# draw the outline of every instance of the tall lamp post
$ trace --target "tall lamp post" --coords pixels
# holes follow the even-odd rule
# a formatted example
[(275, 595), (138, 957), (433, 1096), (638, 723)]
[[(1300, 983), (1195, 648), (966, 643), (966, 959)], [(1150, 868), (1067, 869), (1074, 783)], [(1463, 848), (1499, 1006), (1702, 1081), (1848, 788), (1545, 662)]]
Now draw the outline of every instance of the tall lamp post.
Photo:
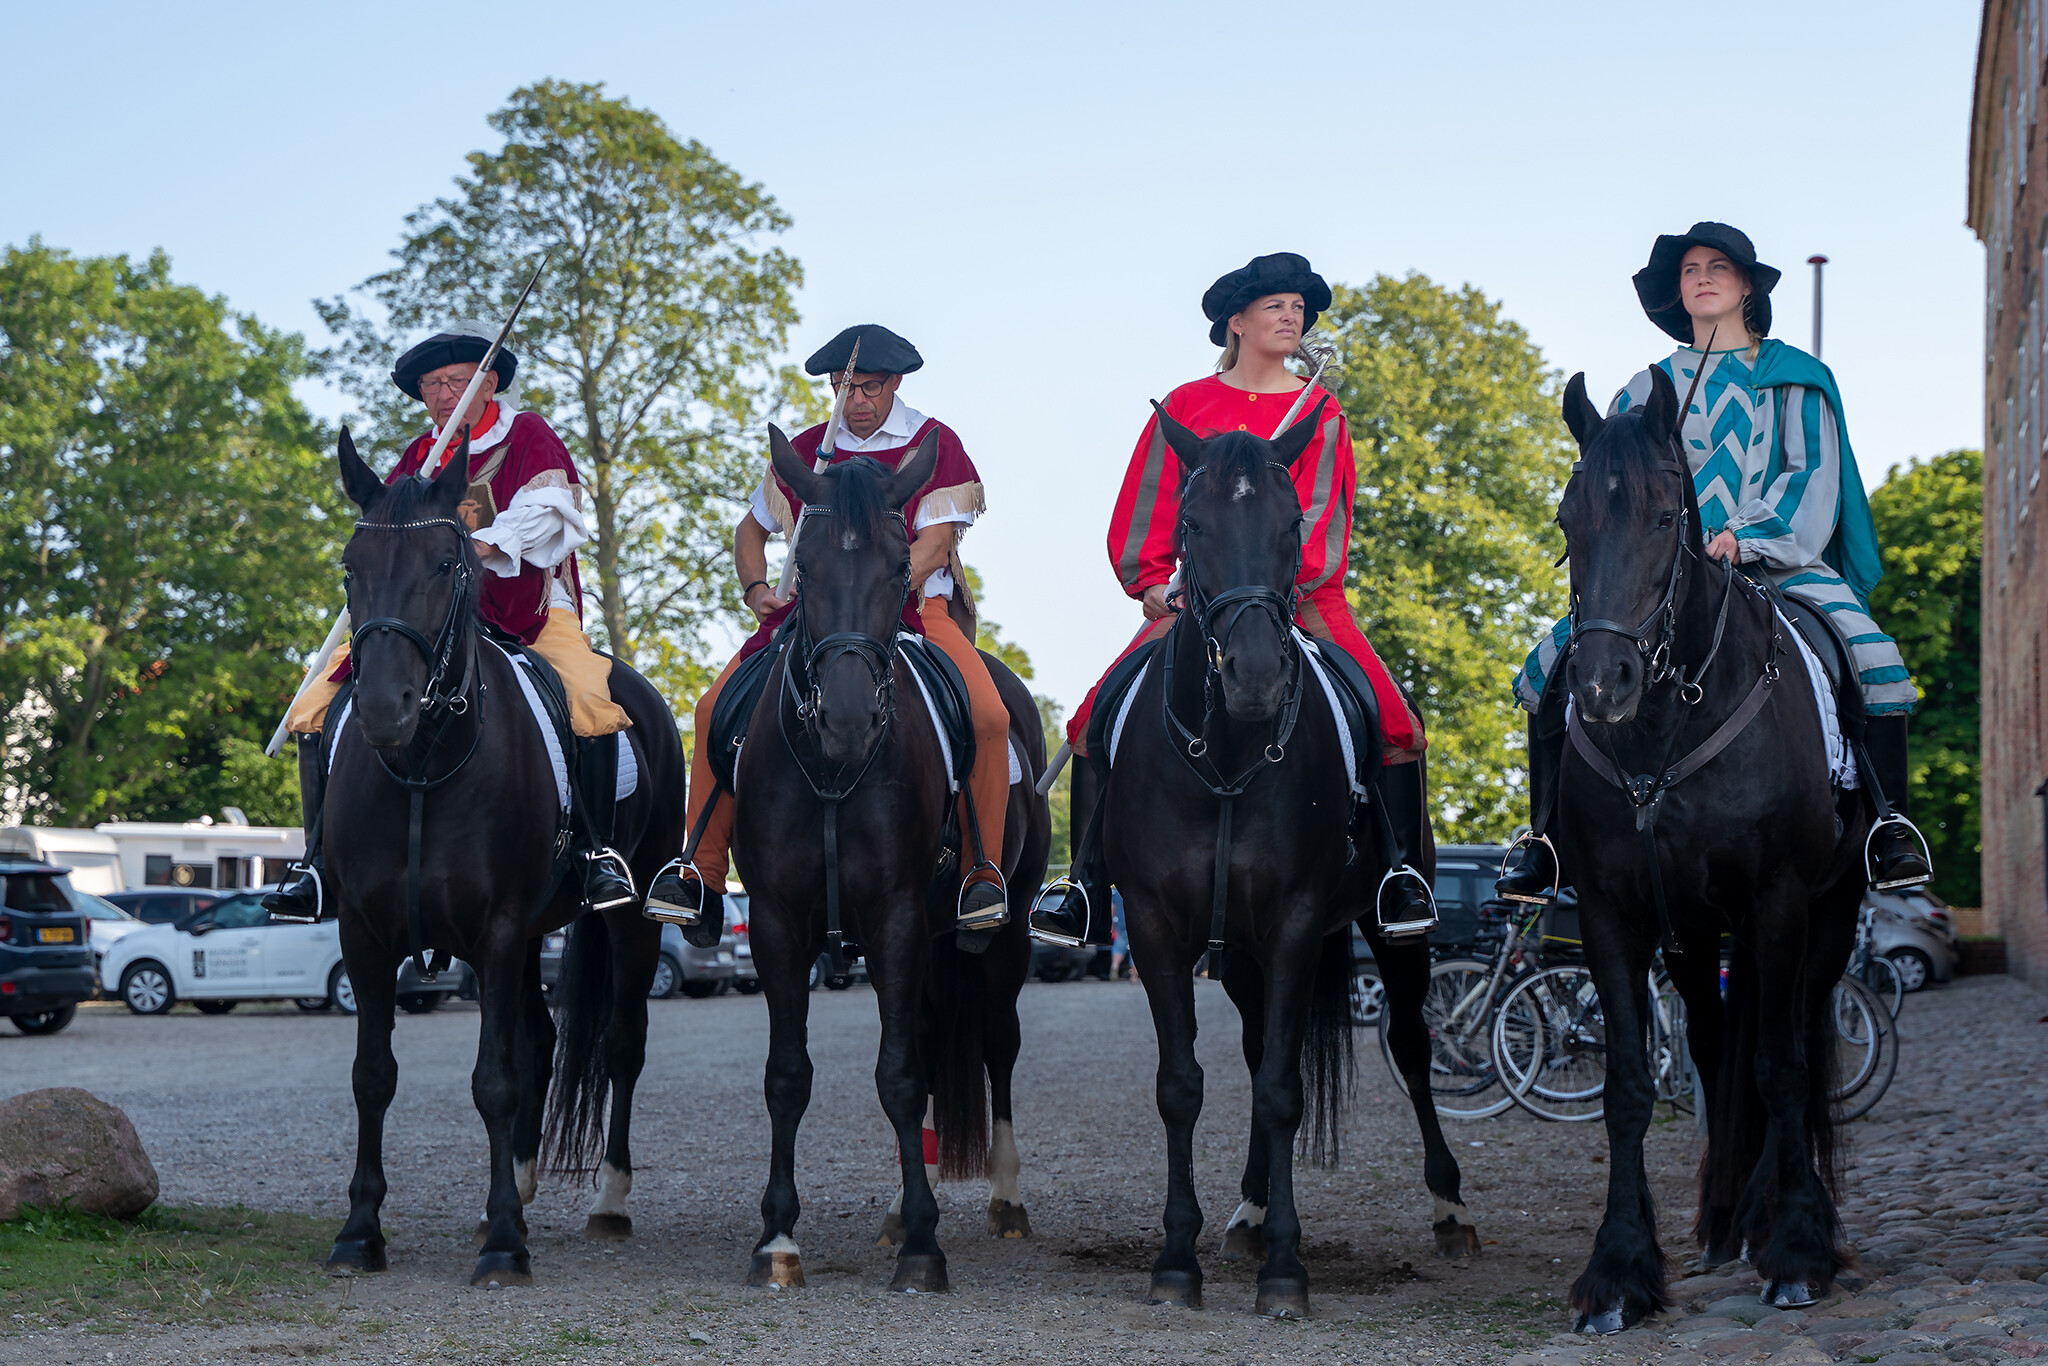
[(1807, 259), (1813, 270), (1812, 353), (1816, 359), (1821, 358), (1823, 322), (1823, 269), (1829, 259), (1825, 255), (1815, 254)]

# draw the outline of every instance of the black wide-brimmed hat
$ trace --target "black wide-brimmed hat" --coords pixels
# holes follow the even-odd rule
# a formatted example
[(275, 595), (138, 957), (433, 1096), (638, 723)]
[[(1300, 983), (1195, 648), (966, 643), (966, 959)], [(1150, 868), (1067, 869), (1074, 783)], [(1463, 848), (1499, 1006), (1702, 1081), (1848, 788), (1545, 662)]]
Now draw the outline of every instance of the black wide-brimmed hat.
[(1246, 266), (1223, 275), (1206, 291), (1201, 301), (1204, 314), (1211, 322), (1210, 337), (1213, 345), (1224, 346), (1227, 340), (1229, 319), (1258, 298), (1281, 293), (1301, 293), (1306, 309), (1305, 332), (1330, 305), (1333, 296), (1327, 282), (1311, 268), (1307, 259), (1299, 254), (1284, 252), (1255, 257)]
[(836, 374), (845, 371), (857, 340), (860, 346), (856, 371), (871, 374), (907, 374), (920, 369), (924, 362), (918, 351), (904, 338), (877, 324), (863, 324), (846, 328), (810, 356), (805, 363), (805, 372), (811, 375)]
[[(420, 380), (428, 373), (448, 365), (464, 363), (481, 363), (491, 347), (491, 338), (464, 332), (443, 332), (428, 338), (404, 353), (397, 361), (391, 373), (392, 382), (412, 399), (421, 400)], [(494, 393), (503, 392), (512, 381), (517, 369), (517, 357), (509, 350), (501, 347), (491, 365), (496, 377)]]
[(1781, 277), (1781, 271), (1758, 261), (1752, 241), (1738, 229), (1722, 223), (1702, 221), (1682, 235), (1660, 235), (1653, 246), (1648, 264), (1632, 277), (1640, 301), (1650, 319), (1671, 336), (1688, 346), (1694, 342), (1692, 319), (1685, 309), (1679, 290), (1679, 272), (1683, 257), (1694, 246), (1707, 246), (1719, 251), (1748, 272), (1752, 289), (1748, 319), (1756, 336), (1768, 335), (1771, 323), (1770, 292)]

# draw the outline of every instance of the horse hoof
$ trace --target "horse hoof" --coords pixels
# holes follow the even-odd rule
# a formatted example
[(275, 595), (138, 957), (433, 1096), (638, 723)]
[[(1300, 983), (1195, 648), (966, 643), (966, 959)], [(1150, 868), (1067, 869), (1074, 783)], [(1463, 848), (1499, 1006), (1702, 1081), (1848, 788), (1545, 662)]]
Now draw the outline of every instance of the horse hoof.
[(1818, 1298), (1810, 1281), (1780, 1281), (1775, 1279), (1766, 1282), (1760, 1294), (1760, 1302), (1779, 1309), (1799, 1308), (1814, 1305)]
[(771, 1289), (804, 1288), (806, 1284), (799, 1253), (758, 1251), (753, 1256), (746, 1282), (749, 1287), (763, 1287)]
[(1234, 1223), (1225, 1230), (1219, 1254), (1220, 1260), (1229, 1263), (1252, 1260), (1264, 1261), (1265, 1249), (1260, 1226), (1247, 1223)]
[(1031, 1228), (1026, 1209), (1022, 1204), (991, 1198), (987, 1213), (987, 1226), (990, 1237), (1004, 1239), (1021, 1239), (1031, 1237)]
[(588, 1239), (603, 1240), (622, 1240), (631, 1238), (633, 1234), (632, 1222), (629, 1216), (621, 1213), (594, 1213), (588, 1217), (583, 1235)]
[(892, 1211), (886, 1213), (875, 1245), (882, 1247), (901, 1247), (907, 1240), (907, 1232), (900, 1213)]
[(987, 950), (1001, 927), (1000, 925), (976, 930), (958, 930), (955, 935), (955, 944), (959, 951), (972, 955), (981, 955)]
[(480, 1256), (470, 1279), (470, 1285), (526, 1286), (533, 1284), (529, 1254), (524, 1251), (512, 1252), (487, 1252)]
[(1162, 1270), (1153, 1272), (1147, 1303), (1154, 1305), (1172, 1305), (1193, 1309), (1202, 1308), (1201, 1275), (1199, 1271)]
[(325, 1264), (327, 1269), (338, 1274), (381, 1273), (388, 1269), (385, 1245), (381, 1239), (357, 1238), (344, 1238), (336, 1241)]
[(1462, 1222), (1454, 1218), (1446, 1218), (1433, 1224), (1437, 1256), (1445, 1258), (1458, 1259), (1480, 1255), (1481, 1241), (1473, 1224)]
[(1309, 1315), (1308, 1290), (1306, 1280), (1298, 1278), (1275, 1278), (1260, 1281), (1255, 1307), (1258, 1315), (1278, 1319), (1307, 1319)]
[(892, 1292), (941, 1294), (950, 1292), (945, 1257), (941, 1254), (899, 1255), (895, 1274), (889, 1287)]
[(1576, 1319), (1573, 1331), (1582, 1335), (1601, 1336), (1620, 1333), (1628, 1326), (1625, 1313), (1625, 1302), (1618, 1298), (1597, 1313), (1581, 1312)]
[[(488, 1239), (489, 1231), (489, 1219), (485, 1218), (478, 1221), (475, 1231), (473, 1245), (476, 1250), (481, 1251)], [(528, 1226), (522, 1214), (515, 1218), (516, 1230), (521, 1241), (525, 1242), (528, 1238)]]

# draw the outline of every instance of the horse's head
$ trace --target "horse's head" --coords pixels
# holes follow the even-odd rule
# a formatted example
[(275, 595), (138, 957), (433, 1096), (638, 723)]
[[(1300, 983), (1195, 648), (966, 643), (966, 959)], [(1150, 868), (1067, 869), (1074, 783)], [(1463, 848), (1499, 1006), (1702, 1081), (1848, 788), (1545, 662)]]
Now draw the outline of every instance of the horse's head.
[(1567, 677), (1580, 716), (1589, 723), (1622, 723), (1634, 719), (1646, 682), (1670, 647), (1682, 553), (1698, 554), (1699, 525), (1690, 472), (1675, 439), (1680, 420), (1674, 388), (1661, 367), (1652, 367), (1652, 392), (1642, 408), (1605, 420), (1587, 396), (1583, 372), (1572, 377), (1564, 396), (1562, 413), (1582, 452), (1559, 506), (1557, 520), (1567, 540), (1572, 598), (1573, 645)]
[(1245, 432), (1228, 432), (1203, 440), (1154, 404), (1163, 433), (1182, 466), (1179, 531), (1187, 609), (1194, 613), (1221, 685), (1225, 710), (1235, 721), (1266, 722), (1278, 713), (1295, 678), (1292, 632), (1293, 596), (1302, 558), (1303, 514), (1290, 470), (1316, 432), (1324, 405), (1320, 401), (1314, 411), (1271, 442)]
[(937, 462), (936, 432), (927, 435), (908, 459), (894, 471), (867, 457), (844, 461), (819, 474), (793, 449), (782, 432), (770, 426), (773, 469), (805, 504), (805, 514), (791, 551), (798, 571), (802, 660), (791, 662), (808, 676), (810, 717), (823, 758), (841, 766), (861, 761), (879, 737), (890, 705), (894, 637), (903, 604), (910, 590), (910, 533), (900, 509), (930, 479)]
[(446, 704), (461, 686), (480, 565), (458, 511), (467, 489), (469, 454), (466, 438), (435, 479), (407, 478), (387, 487), (357, 454), (346, 427), (339, 438), (338, 458), (344, 488), (363, 513), (343, 553), (348, 605), (353, 627), (354, 712), (369, 746), (393, 752), (410, 744), (423, 713)]

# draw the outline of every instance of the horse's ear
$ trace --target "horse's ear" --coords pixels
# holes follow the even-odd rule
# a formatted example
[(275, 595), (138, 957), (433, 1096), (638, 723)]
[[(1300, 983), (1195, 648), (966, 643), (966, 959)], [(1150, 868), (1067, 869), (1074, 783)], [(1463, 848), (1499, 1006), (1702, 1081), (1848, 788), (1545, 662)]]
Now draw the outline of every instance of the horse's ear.
[(1582, 452), (1588, 448), (1606, 421), (1588, 396), (1584, 372), (1577, 372), (1569, 381), (1563, 397), (1562, 408), (1564, 419)]
[(466, 495), (469, 484), (470, 449), (469, 428), (464, 426), (453, 454), (447, 460), (441, 472), (433, 480), (433, 495), (435, 500), (451, 508), (457, 507)]
[(935, 472), (938, 456), (937, 443), (938, 431), (935, 425), (919, 443), (913, 454), (898, 467), (884, 486), (881, 495), (884, 507), (898, 510), (922, 489)]
[(1154, 400), (1152, 404), (1165, 439), (1183, 465), (1190, 466), (1199, 463), (1199, 453), (1204, 441), (1192, 431), (1170, 416), (1159, 402)]
[(1315, 408), (1272, 442), (1279, 462), (1291, 467), (1301, 456), (1316, 433), (1322, 413), (1328, 401), (1327, 397), (1318, 401)]
[(826, 482), (812, 470), (810, 463), (797, 453), (781, 429), (771, 422), (770, 427), (771, 465), (774, 471), (804, 504), (829, 505), (829, 490)]
[(359, 456), (354, 446), (349, 428), (343, 425), (338, 440), (338, 460), (344, 491), (360, 509), (365, 511), (385, 492), (385, 486), (375, 473)]
[(1672, 440), (1679, 426), (1678, 400), (1673, 383), (1662, 366), (1653, 365), (1651, 369), (1652, 379), (1651, 391), (1643, 413), (1644, 429), (1651, 440), (1660, 446)]

